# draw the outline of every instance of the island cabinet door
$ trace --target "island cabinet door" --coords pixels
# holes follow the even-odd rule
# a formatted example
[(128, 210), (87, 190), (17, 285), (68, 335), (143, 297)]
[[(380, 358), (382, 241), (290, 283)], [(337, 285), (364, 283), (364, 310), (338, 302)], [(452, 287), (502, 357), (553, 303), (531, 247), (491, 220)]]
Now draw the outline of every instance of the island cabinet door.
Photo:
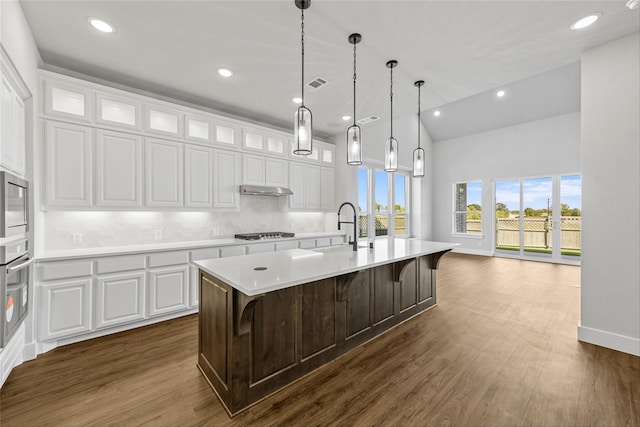
[(434, 288), (436, 270), (432, 269), (428, 257), (420, 257), (418, 263), (418, 296), (419, 304), (423, 304), (434, 305), (436, 301), (435, 296), (435, 286)]
[(346, 345), (350, 346), (352, 342), (357, 345), (363, 341), (370, 338), (373, 324), (373, 310), (372, 273), (371, 269), (361, 271), (337, 277), (338, 302), (343, 303), (344, 317), (344, 336), (339, 336), (339, 341), (344, 340)]
[(251, 327), (251, 364), (250, 381), (251, 385), (262, 382), (266, 378), (277, 372), (283, 374), (296, 365), (296, 347), (295, 343), (296, 337), (296, 288), (288, 288), (282, 290), (266, 293), (255, 305), (253, 320)]
[(336, 278), (329, 278), (310, 283), (300, 287), (302, 291), (301, 318), (302, 348), (302, 362), (317, 356), (326, 351), (336, 347)]
[[(394, 318), (394, 302), (396, 294), (393, 276), (393, 264), (389, 264), (373, 268), (373, 316), (374, 325), (380, 329), (379, 325), (385, 324)], [(382, 326), (381, 329), (385, 329), (386, 326)]]
[(417, 267), (416, 259), (411, 259), (394, 263), (394, 270), (395, 280), (399, 283), (400, 297), (400, 313), (404, 313), (417, 305), (418, 300)]

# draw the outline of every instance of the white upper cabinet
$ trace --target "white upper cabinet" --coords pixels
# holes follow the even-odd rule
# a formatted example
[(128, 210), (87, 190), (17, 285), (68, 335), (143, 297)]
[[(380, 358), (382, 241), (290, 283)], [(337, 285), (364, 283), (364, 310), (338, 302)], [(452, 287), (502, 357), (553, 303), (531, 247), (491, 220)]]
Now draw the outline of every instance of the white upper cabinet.
[(184, 202), (185, 207), (195, 208), (199, 207), (204, 208), (211, 208), (213, 205), (213, 149), (195, 145), (186, 144), (185, 148), (185, 188)]
[(239, 148), (240, 135), (240, 131), (238, 126), (232, 124), (227, 122), (214, 120), (214, 132), (213, 137), (216, 144), (230, 148)]
[(321, 205), (321, 209), (327, 211), (335, 210), (335, 173), (334, 169), (326, 167), (321, 167), (320, 176)]
[(321, 207), (321, 196), (320, 173), (320, 169), (318, 166), (308, 165), (305, 168), (305, 207), (308, 209), (319, 210)]
[(259, 131), (247, 128), (242, 129), (243, 148), (247, 150), (258, 151), (263, 152), (266, 147), (266, 143), (264, 135)]
[(146, 132), (176, 137), (181, 137), (183, 133), (182, 128), (184, 118), (184, 114), (176, 110), (171, 109), (154, 105), (147, 105), (145, 108), (145, 124), (144, 129)]
[(204, 117), (187, 114), (185, 117), (185, 139), (198, 142), (209, 143), (213, 142), (213, 125), (210, 119)]
[(287, 150), (290, 145), (290, 138), (284, 136), (280, 136), (275, 134), (270, 134), (266, 136), (266, 153), (273, 155), (284, 156)]
[(240, 153), (223, 150), (214, 149), (213, 181), (214, 183), (214, 198), (213, 202), (214, 208), (235, 209), (239, 209), (239, 186), (241, 178), (241, 157)]
[(93, 94), (89, 91), (78, 86), (50, 80), (44, 80), (44, 114), (48, 116), (67, 119), (84, 122), (90, 122), (92, 119)]
[(319, 144), (319, 151), (320, 155), (319, 156), (320, 160), (324, 166), (335, 166), (335, 146), (331, 144)]
[(123, 206), (140, 207), (142, 203), (142, 137), (119, 132), (98, 130), (96, 134), (96, 206)]
[(266, 158), (265, 163), (265, 185), (269, 186), (284, 187), (288, 187), (289, 183), (288, 174), (289, 170), (287, 161), (283, 159), (270, 158)]
[(25, 108), (23, 100), (7, 79), (1, 78), (0, 84), (0, 165), (14, 172), (19, 175), (23, 175), (25, 171), (25, 149), (26, 145), (25, 134), (26, 130), (25, 125)]
[(265, 156), (244, 154), (242, 156), (243, 160), (242, 179), (243, 184), (263, 186), (265, 183)]
[(140, 130), (141, 104), (125, 98), (117, 97), (100, 93), (96, 93), (96, 99), (97, 107), (96, 122), (103, 125), (120, 127), (128, 129)]
[(146, 206), (153, 207), (182, 207), (183, 197), (183, 144), (175, 142), (155, 139), (145, 138), (145, 150)]
[(90, 206), (92, 202), (92, 178), (93, 174), (92, 153), (92, 132), (91, 128), (77, 125), (45, 121), (45, 176), (46, 204), (52, 206), (66, 206), (70, 207), (83, 206)]
[(289, 207), (292, 209), (303, 209), (306, 207), (305, 202), (305, 169), (307, 165), (295, 162), (290, 162), (289, 166), (290, 188), (294, 194), (289, 197)]

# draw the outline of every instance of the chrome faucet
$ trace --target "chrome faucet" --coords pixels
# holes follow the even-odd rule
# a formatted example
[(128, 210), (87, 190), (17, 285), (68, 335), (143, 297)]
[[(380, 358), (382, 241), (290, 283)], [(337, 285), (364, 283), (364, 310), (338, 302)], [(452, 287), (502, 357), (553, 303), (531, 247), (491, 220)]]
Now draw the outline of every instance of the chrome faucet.
[[(348, 242), (353, 245), (353, 251), (357, 251), (357, 214), (356, 209), (352, 203), (348, 202), (345, 202), (340, 205), (337, 215), (338, 215), (338, 230), (340, 230), (343, 223), (349, 224), (353, 224), (353, 242)], [(340, 215), (341, 209), (346, 205), (350, 205), (353, 210), (354, 214), (352, 222), (344, 221), (340, 221)]]

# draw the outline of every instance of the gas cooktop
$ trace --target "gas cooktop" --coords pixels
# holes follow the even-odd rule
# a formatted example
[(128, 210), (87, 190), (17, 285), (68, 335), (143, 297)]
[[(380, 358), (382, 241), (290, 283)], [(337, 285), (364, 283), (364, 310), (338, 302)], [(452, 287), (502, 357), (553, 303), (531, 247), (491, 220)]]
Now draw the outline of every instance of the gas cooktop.
[(260, 232), (258, 233), (253, 233), (235, 234), (235, 238), (239, 239), (248, 240), (258, 240), (273, 239), (286, 238), (290, 238), (295, 236), (295, 234), (290, 232)]

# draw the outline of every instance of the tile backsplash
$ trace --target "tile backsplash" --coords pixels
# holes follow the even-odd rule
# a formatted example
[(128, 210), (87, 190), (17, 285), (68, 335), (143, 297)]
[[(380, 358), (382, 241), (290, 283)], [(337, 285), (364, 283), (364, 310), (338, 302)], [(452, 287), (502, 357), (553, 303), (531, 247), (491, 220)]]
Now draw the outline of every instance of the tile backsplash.
[[(288, 212), (288, 198), (253, 197), (244, 196), (240, 198), (241, 210), (236, 212), (149, 211), (104, 211), (96, 212), (48, 211), (44, 213), (44, 250), (48, 251), (70, 249), (133, 245), (150, 243), (191, 241), (230, 237), (237, 233), (264, 231), (289, 231), (304, 233), (329, 231), (325, 216), (330, 214), (333, 219), (334, 213), (304, 212)], [(73, 243), (73, 233), (81, 235), (82, 243)], [(156, 239), (158, 233), (162, 235), (161, 239)]]

